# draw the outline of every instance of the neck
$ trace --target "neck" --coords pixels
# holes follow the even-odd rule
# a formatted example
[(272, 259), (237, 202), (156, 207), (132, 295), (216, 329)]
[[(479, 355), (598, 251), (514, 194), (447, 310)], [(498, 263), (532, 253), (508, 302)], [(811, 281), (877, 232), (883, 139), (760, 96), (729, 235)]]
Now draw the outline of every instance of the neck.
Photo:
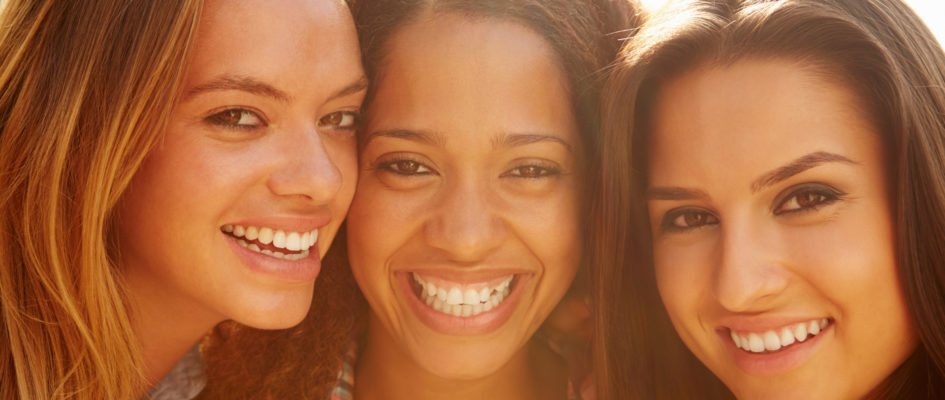
[(218, 323), (223, 321), (222, 317), (195, 306), (193, 302), (182, 299), (180, 295), (154, 289), (153, 285), (136, 285), (135, 277), (127, 276), (129, 302), (133, 328), (139, 342), (144, 369), (144, 376), (149, 386), (142, 390), (146, 392), (163, 378), (189, 350), (211, 329)]
[(368, 326), (366, 343), (360, 353), (355, 370), (355, 397), (359, 400), (391, 399), (396, 400), (420, 400), (449, 398), (455, 400), (480, 400), (484, 398), (500, 400), (525, 399), (553, 399), (566, 397), (567, 371), (562, 361), (551, 353), (544, 344), (530, 342), (516, 353), (507, 363), (491, 374), (477, 378), (460, 380), (443, 378), (425, 369), (400, 347), (372, 313)]

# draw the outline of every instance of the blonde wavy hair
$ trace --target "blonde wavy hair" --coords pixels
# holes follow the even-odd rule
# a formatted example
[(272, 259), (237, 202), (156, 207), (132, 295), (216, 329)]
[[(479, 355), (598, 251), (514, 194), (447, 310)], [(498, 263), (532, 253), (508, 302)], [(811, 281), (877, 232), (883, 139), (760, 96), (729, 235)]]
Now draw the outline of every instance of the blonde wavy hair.
[(165, 129), (166, 119), (176, 100), (200, 14), (202, 0), (94, 0), (84, 1), (40, 0), (5, 0), (0, 12), (0, 238), (0, 399), (122, 399), (138, 397), (146, 390), (141, 359), (126, 304), (118, 260), (115, 205), (144, 158)]

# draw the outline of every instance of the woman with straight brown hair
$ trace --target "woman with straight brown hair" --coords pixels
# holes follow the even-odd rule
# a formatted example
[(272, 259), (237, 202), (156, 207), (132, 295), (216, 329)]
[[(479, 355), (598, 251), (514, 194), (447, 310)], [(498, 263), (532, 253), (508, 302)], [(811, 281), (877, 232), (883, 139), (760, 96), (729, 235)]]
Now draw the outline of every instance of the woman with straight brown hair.
[[(299, 322), (308, 310), (321, 261), (347, 210), (355, 184), (356, 121), (365, 87), (353, 22), (345, 4), (335, 0), (241, 1), (22, 1), (7, 1), (0, 16), (0, 220), (0, 399), (130, 399), (144, 396), (215, 324), (228, 319), (260, 328), (286, 328)], [(147, 393), (148, 398), (191, 397), (192, 391)]]
[[(609, 80), (605, 96), (603, 160), (621, 167), (608, 172), (603, 183), (620, 195), (602, 199), (603, 207), (627, 225), (614, 227), (609, 235), (653, 256), (636, 258), (621, 251), (608, 271), (630, 268), (630, 275), (647, 279), (620, 279), (611, 293), (646, 293), (647, 286), (655, 287), (681, 340), (738, 398), (942, 398), (945, 394), (945, 205), (945, 57), (939, 44), (910, 8), (898, 0), (741, 1), (676, 1), (652, 17), (626, 47)], [(630, 307), (654, 307), (658, 298), (621, 298)], [(613, 340), (633, 329), (630, 324), (619, 324)], [(632, 378), (624, 376), (615, 381), (623, 385)]]

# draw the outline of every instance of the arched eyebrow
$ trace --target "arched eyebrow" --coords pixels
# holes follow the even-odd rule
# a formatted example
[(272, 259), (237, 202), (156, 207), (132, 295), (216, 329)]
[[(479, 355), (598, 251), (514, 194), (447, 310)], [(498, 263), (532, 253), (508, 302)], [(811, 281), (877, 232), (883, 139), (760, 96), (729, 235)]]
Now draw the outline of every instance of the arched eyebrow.
[(510, 134), (500, 135), (493, 139), (493, 147), (512, 147), (525, 145), (534, 143), (547, 142), (556, 143), (562, 145), (569, 152), (574, 153), (573, 149), (570, 143), (555, 135), (542, 133), (514, 133)]
[(838, 154), (820, 151), (811, 153), (803, 156), (791, 162), (762, 175), (753, 182), (750, 187), (752, 193), (756, 193), (764, 188), (775, 184), (816, 166), (830, 162), (840, 162), (854, 164), (858, 163)]
[[(756, 193), (764, 188), (775, 184), (816, 166), (830, 162), (841, 162), (854, 164), (858, 163), (838, 154), (826, 152), (814, 152), (801, 157), (762, 175), (750, 184), (751, 193)], [(652, 187), (646, 189), (645, 196), (646, 200), (681, 200), (704, 199), (710, 197), (702, 190), (679, 187)]]
[(365, 136), (363, 142), (360, 146), (364, 147), (372, 140), (378, 137), (386, 137), (402, 139), (429, 145), (436, 145), (441, 146), (445, 143), (445, 139), (442, 133), (422, 130), (402, 129), (386, 129), (369, 132)]
[[(291, 98), (287, 93), (271, 85), (253, 78), (243, 76), (223, 75), (208, 82), (189, 89), (184, 96), (184, 100), (206, 92), (228, 90), (235, 90), (268, 97), (283, 103), (289, 102)], [(363, 75), (358, 78), (335, 93), (328, 97), (328, 101), (330, 101), (366, 90), (368, 85), (368, 79)]]
[(268, 97), (284, 103), (290, 101), (290, 96), (285, 92), (265, 83), (250, 77), (227, 75), (222, 75), (206, 83), (192, 87), (184, 94), (184, 100), (186, 100), (203, 93), (215, 91), (235, 90)]
[(651, 187), (646, 190), (645, 197), (648, 200), (669, 200), (673, 201), (680, 200), (707, 199), (708, 195), (701, 190), (678, 187)]

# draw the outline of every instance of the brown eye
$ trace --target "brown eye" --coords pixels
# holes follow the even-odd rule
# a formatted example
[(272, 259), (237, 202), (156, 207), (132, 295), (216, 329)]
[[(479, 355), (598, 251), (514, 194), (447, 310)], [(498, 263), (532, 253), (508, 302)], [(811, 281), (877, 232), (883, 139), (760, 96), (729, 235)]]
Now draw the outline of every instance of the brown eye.
[(530, 161), (532, 164), (518, 166), (502, 174), (503, 177), (526, 178), (530, 179), (545, 178), (555, 176), (561, 173), (560, 167), (553, 163), (538, 161)]
[(704, 224), (706, 219), (706, 215), (701, 213), (687, 213), (682, 216), (686, 227), (700, 226)]
[(265, 124), (260, 116), (254, 112), (249, 110), (238, 108), (233, 108), (222, 111), (207, 117), (206, 120), (213, 124), (225, 127), (246, 128), (253, 128), (265, 126)]
[(357, 113), (340, 111), (331, 113), (324, 116), (319, 120), (319, 125), (337, 129), (354, 129), (357, 125), (358, 117)]
[(398, 159), (382, 163), (378, 166), (378, 170), (391, 172), (396, 174), (409, 176), (414, 175), (426, 175), (434, 173), (429, 167), (420, 162), (408, 159)]
[(716, 225), (719, 223), (718, 217), (711, 213), (701, 209), (679, 209), (671, 211), (664, 217), (662, 224), (663, 229), (670, 232), (677, 231), (685, 231), (705, 226)]
[(806, 186), (792, 192), (783, 199), (774, 212), (777, 215), (808, 210), (813, 210), (825, 205), (829, 204), (841, 198), (842, 194), (831, 188), (817, 184), (819, 185)]
[(797, 202), (799, 206), (804, 207), (809, 207), (820, 203), (824, 201), (825, 198), (826, 197), (820, 194), (811, 192), (808, 192), (797, 195)]
[(404, 160), (396, 163), (394, 165), (399, 172), (408, 173), (416, 173), (420, 168), (420, 164), (416, 162), (408, 160)]

